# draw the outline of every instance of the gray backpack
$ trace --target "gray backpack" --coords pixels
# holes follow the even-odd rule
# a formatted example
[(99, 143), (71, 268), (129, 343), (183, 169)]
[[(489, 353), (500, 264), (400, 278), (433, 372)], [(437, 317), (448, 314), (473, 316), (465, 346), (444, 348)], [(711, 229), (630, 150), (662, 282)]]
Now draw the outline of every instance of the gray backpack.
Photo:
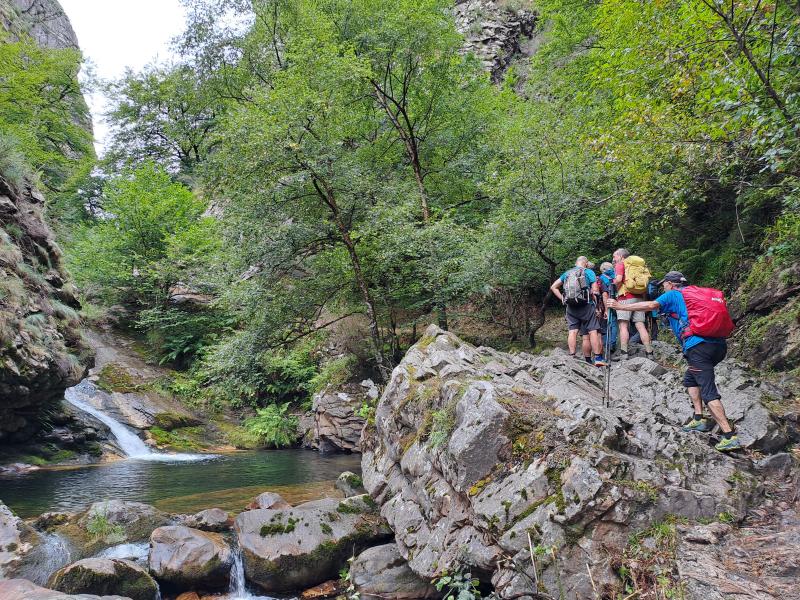
[(571, 306), (581, 306), (589, 303), (590, 292), (585, 273), (585, 268), (577, 267), (567, 273), (563, 288), (564, 303)]

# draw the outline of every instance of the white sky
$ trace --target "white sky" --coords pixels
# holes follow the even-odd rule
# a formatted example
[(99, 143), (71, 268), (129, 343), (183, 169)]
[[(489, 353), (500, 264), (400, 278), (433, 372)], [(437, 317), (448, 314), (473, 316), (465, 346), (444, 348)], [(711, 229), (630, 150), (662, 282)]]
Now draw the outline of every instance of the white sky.
[[(179, 0), (59, 0), (69, 18), (76, 33), (84, 55), (94, 67), (96, 75), (104, 80), (117, 78), (123, 74), (126, 67), (138, 70), (155, 60), (164, 61), (170, 57), (169, 45), (172, 38), (183, 31), (185, 14)], [(101, 94), (87, 94), (87, 101), (92, 112), (97, 151), (102, 154), (108, 127), (102, 122), (102, 113), (106, 110), (107, 101)]]

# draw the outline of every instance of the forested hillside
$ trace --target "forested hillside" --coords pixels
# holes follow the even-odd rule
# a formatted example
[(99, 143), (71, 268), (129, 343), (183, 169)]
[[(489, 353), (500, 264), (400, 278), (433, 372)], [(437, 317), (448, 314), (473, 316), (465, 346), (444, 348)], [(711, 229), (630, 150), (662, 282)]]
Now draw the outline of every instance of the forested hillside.
[[(739, 353), (771, 368), (796, 370), (800, 356), (798, 285), (799, 210), (800, 13), (796, 4), (750, 0), (730, 5), (712, 0), (565, 2), (554, 0), (459, 3), (459, 31), (451, 0), (254, 0), (187, 0), (189, 21), (176, 46), (178, 58), (111, 83), (113, 141), (96, 174), (82, 179), (79, 193), (58, 196), (51, 211), (91, 318), (108, 318), (144, 337), (151, 355), (179, 369), (172, 390), (216, 404), (255, 405), (304, 399), (312, 389), (364, 373), (383, 380), (429, 321), (494, 345), (532, 346), (550, 305), (549, 284), (580, 253), (600, 263), (619, 245), (645, 256), (656, 274), (677, 267), (691, 279), (736, 293)], [(66, 189), (80, 171), (52, 173), (46, 144), (28, 142), (21, 151), (44, 178)], [(501, 17), (512, 23), (513, 42), (505, 45), (490, 39)], [(496, 63), (471, 53), (485, 38), (501, 50)], [(330, 330), (338, 331), (335, 351), (325, 345)]]

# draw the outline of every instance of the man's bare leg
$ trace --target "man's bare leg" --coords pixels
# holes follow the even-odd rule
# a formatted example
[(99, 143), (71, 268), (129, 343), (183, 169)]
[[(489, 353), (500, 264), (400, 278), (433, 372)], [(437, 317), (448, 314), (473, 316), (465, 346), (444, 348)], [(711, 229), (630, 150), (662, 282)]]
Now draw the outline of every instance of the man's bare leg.
[(700, 393), (700, 387), (690, 387), (686, 388), (689, 395), (692, 401), (694, 409), (694, 413), (697, 414), (702, 415), (703, 413), (702, 403)]
[(724, 408), (720, 400), (712, 400), (707, 403), (710, 411), (715, 420), (719, 425), (723, 433), (728, 433), (732, 431), (732, 427), (729, 422), (725, 413)]
[(592, 348), (592, 344), (590, 339), (591, 334), (582, 336), (582, 347), (583, 357), (587, 357), (591, 356)]
[(575, 354), (577, 345), (577, 339), (579, 331), (576, 329), (572, 329), (574, 330), (569, 330), (568, 335), (568, 345), (569, 353), (573, 355)]
[(650, 353), (652, 350), (651, 338), (648, 329), (647, 331), (646, 323), (642, 322), (636, 322), (635, 326), (640, 335), (642, 343), (645, 347), (646, 352)]
[(618, 320), (619, 328), (619, 334), (620, 348), (622, 352), (627, 352), (630, 334), (629, 331), (629, 322), (625, 320)]

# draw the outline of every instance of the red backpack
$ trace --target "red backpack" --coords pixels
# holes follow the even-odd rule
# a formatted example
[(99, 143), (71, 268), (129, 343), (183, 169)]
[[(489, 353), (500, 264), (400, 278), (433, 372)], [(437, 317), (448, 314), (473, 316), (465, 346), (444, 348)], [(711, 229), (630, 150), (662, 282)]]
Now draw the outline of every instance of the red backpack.
[(684, 298), (688, 315), (689, 323), (682, 333), (684, 338), (694, 335), (705, 337), (726, 338), (731, 334), (735, 327), (727, 308), (723, 292), (717, 289), (694, 286), (687, 286), (679, 290)]

